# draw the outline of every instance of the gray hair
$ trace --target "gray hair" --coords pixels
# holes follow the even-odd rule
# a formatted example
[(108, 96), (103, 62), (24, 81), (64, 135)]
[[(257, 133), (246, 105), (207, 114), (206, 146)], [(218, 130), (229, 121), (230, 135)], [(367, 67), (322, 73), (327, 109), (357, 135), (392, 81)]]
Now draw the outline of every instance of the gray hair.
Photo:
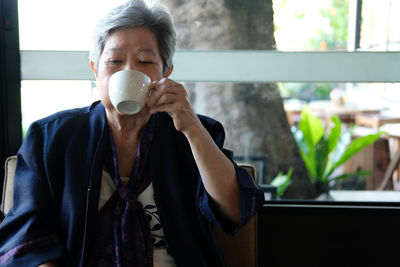
[(144, 26), (154, 33), (158, 41), (158, 44), (163, 62), (163, 75), (166, 75), (172, 66), (172, 60), (175, 50), (176, 40), (176, 36), (173, 24), (173, 20), (168, 9), (163, 5), (157, 1), (152, 1), (151, 3), (147, 4), (141, 0), (130, 0), (125, 4), (112, 9), (107, 15), (100, 20), (94, 30), (93, 41), (93, 46), (90, 52), (90, 60), (94, 62), (95, 69), (97, 69), (100, 56), (103, 51), (108, 36), (115, 30), (123, 28), (131, 28)]

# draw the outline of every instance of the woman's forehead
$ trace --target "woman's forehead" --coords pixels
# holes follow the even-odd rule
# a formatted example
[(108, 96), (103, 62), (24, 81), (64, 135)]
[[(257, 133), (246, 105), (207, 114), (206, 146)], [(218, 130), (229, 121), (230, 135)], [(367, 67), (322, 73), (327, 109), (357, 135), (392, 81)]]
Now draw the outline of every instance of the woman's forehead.
[(153, 32), (144, 27), (137, 27), (135, 28), (130, 28), (120, 29), (113, 32), (109, 35), (105, 42), (105, 50), (123, 51), (127, 49), (135, 48), (138, 52), (159, 54), (158, 42), (156, 37)]

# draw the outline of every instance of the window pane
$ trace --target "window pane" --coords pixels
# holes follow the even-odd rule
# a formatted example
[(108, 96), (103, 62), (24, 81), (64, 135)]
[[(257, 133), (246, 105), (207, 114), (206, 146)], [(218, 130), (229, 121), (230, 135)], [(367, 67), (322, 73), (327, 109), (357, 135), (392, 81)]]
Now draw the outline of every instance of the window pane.
[(330, 0), (298, 1), (274, 0), (274, 13), (275, 35), (278, 50), (287, 51), (309, 51), (332, 50), (346, 50), (347, 46), (347, 40), (349, 9), (349, 1), (345, 0)]
[(99, 98), (96, 90), (93, 86), (92, 81), (40, 81), (24, 80), (21, 85), (21, 102), (24, 137), (28, 128), (32, 122), (59, 111), (72, 108), (87, 106)]
[[(342, 134), (356, 122), (356, 112), (374, 113), (398, 119), (400, 95), (400, 84), (292, 83), (234, 83), (229, 79), (225, 82), (207, 82), (185, 83), (196, 112), (213, 117), (222, 122), (226, 130), (226, 146), (235, 152), (236, 161), (254, 164), (257, 169), (257, 181), (261, 184), (269, 184), (280, 173), (286, 174), (290, 168), (295, 168), (292, 188), (301, 195), (306, 186), (316, 186), (315, 180), (309, 180), (305, 162), (298, 150), (301, 145), (291, 132), (299, 129), (300, 112), (309, 105), (326, 130), (330, 130), (332, 115), (337, 114), (342, 122)], [(194, 1), (166, 0), (167, 5), (171, 7), (177, 30), (177, 48), (183, 50), (268, 50), (299, 51), (322, 50), (345, 50), (347, 46), (349, 11), (349, 0), (316, 0), (312, 1), (274, 0), (273, 5), (264, 0), (244, 1), (225, 0), (204, 2)], [(93, 26), (106, 10), (125, 1), (59, 1), (41, 0), (35, 1), (19, 0), (21, 50), (89, 50)], [(22, 106), (24, 131), (31, 122), (60, 110), (88, 105), (98, 98), (91, 81), (22, 81)], [(337, 168), (327, 177), (332, 177), (364, 169), (374, 173), (361, 175), (357, 173), (348, 178), (327, 183), (332, 190), (376, 190), (382, 182), (383, 173), (394, 150), (400, 146), (394, 133), (381, 139), (377, 144), (366, 148)], [(394, 15), (400, 7), (393, 1), (363, 1), (362, 49), (391, 50), (398, 41), (398, 22)], [(370, 125), (367, 133), (357, 126), (352, 139), (379, 130)], [(389, 180), (388, 189), (395, 190), (399, 175), (395, 172), (393, 181)], [(385, 196), (368, 195), (367, 201), (389, 200)], [(338, 194), (338, 200), (357, 200), (351, 196)], [(393, 192), (395, 201), (400, 201), (399, 192)], [(204, 75), (207, 76), (207, 61), (204, 61)], [(268, 62), (276, 68), (273, 62)]]
[[(354, 173), (363, 170), (371, 172), (365, 175), (353, 174), (345, 179), (335, 180), (329, 183), (331, 190), (377, 190), (383, 185), (390, 190), (398, 190), (398, 169), (394, 173), (392, 178), (386, 183), (382, 182), (385, 172), (395, 151), (399, 148), (400, 140), (400, 120), (398, 104), (400, 100), (400, 84), (395, 83), (313, 84), (279, 83), (280, 90), (284, 99), (285, 107), (289, 122), (293, 126), (292, 129), (299, 129), (300, 113), (307, 105), (320, 120), (324, 124), (325, 132), (329, 132), (333, 124), (331, 118), (335, 115), (339, 117), (342, 123), (342, 136), (348, 130), (352, 131), (352, 140), (382, 131), (386, 132), (374, 143), (366, 147), (351, 157), (334, 171), (330, 177), (339, 176), (348, 173)], [(332, 191), (335, 200), (363, 201), (400, 201), (400, 194), (370, 193), (359, 193)], [(332, 161), (336, 158), (331, 156)], [(395, 200), (391, 196), (395, 196)]]
[(400, 51), (400, 29), (398, 25), (400, 25), (400, 18), (398, 14), (400, 10), (400, 2), (393, 0), (382, 0), (378, 1), (363, 1), (362, 16), (362, 20), (361, 43), (360, 42), (361, 49), (380, 51)]
[[(178, 49), (194, 48), (199, 49), (274, 49), (275, 41), (267, 36), (273, 34), (275, 23), (275, 37), (278, 49), (288, 51), (319, 50), (341, 50), (346, 48), (347, 32), (348, 1), (327, 0), (295, 1), (273, 0), (273, 10), (261, 1), (228, 1), (218, 4), (211, 2), (204, 6), (200, 6), (194, 1), (185, 2), (169, 0), (164, 2), (169, 6), (173, 6), (172, 12), (175, 19), (178, 36)], [(95, 24), (110, 8), (126, 2), (126, 0), (111, 1), (103, 0), (87, 0), (83, 1), (75, 0), (66, 1), (60, 0), (19, 0), (20, 46), (22, 50), (90, 50), (92, 33)]]
[(97, 21), (111, 8), (127, 1), (125, 0), (87, 0), (83, 1), (77, 0), (37, 0), (33, 1), (29, 0), (18, 0), (19, 20), (20, 46), (21, 50), (90, 50), (91, 44), (93, 28)]
[[(329, 105), (336, 106), (331, 103), (331, 90), (340, 90), (344, 99), (343, 107), (335, 107), (339, 110), (345, 107), (349, 107), (346, 114), (340, 112), (340, 117), (343, 122), (343, 131), (354, 122), (354, 114), (358, 111), (376, 110), (400, 120), (397, 102), (400, 101), (399, 84), (324, 84), (288, 83), (270, 84), (204, 83), (183, 83), (189, 92), (189, 97), (196, 111), (202, 114), (213, 117), (222, 122), (226, 131), (226, 146), (235, 152), (235, 157), (238, 162), (251, 164), (256, 167), (258, 184), (269, 184), (279, 172), (285, 173), (290, 167), (299, 169), (303, 162), (298, 158), (293, 157), (295, 149), (295, 140), (289, 135), (285, 134), (285, 127), (282, 121), (288, 119), (294, 131), (299, 119), (298, 113), (307, 105), (312, 106), (323, 123), (327, 122), (332, 114), (321, 112), (321, 103), (325, 103), (322, 111), (327, 111)], [(89, 105), (99, 97), (92, 81), (22, 81), (22, 108), (24, 133), (33, 121), (61, 110)], [(362, 169), (382, 175), (383, 171), (373, 160), (372, 153), (376, 153), (380, 146), (390, 156), (398, 142), (398, 138), (393, 137), (388, 139), (384, 138), (379, 142), (379, 147), (362, 150), (360, 154), (336, 169), (332, 175), (340, 175)], [(358, 175), (354, 175), (346, 179), (331, 182), (330, 186), (333, 196), (340, 201), (346, 201), (359, 200), (366, 197), (363, 193), (347, 194), (342, 190), (375, 190), (381, 181), (378, 176), (373, 174), (365, 177)], [(400, 196), (395, 194), (380, 196), (376, 199), (376, 195), (370, 193), (364, 201), (400, 201)], [(286, 113), (282, 116), (279, 107), (283, 100)], [(356, 129), (354, 136), (364, 135), (363, 131)], [(391, 181), (389, 186), (393, 188), (396, 184)], [(369, 105), (359, 105), (359, 103), (369, 103)], [(390, 130), (399, 131), (396, 127)], [(305, 174), (302, 179), (308, 179)], [(369, 101), (373, 99), (380, 101)]]
[[(334, 180), (327, 183), (338, 201), (400, 201), (400, 193), (392, 194), (378, 193), (362, 193), (348, 194), (338, 191), (347, 190), (376, 190), (381, 186), (384, 173), (392, 155), (400, 143), (400, 130), (398, 126), (400, 122), (399, 109), (397, 104), (400, 99), (399, 84), (383, 84), (379, 83), (357, 84), (323, 84), (289, 83), (270, 84), (222, 83), (185, 83), (185, 87), (190, 91), (190, 98), (197, 112), (216, 118), (225, 126), (227, 147), (235, 152), (237, 161), (251, 164), (255, 166), (257, 171), (257, 181), (261, 184), (269, 184), (280, 173), (286, 173), (289, 168), (294, 168), (297, 176), (304, 166), (304, 162), (300, 159), (295, 157), (297, 146), (302, 147), (286, 131), (285, 122), (287, 118), (296, 137), (301, 112), (307, 104), (321, 122), (327, 135), (331, 130), (331, 117), (335, 115), (341, 120), (341, 138), (346, 138), (348, 130), (352, 130), (353, 135), (348, 135), (349, 141), (378, 133), (379, 127), (375, 129), (373, 123), (375, 117), (371, 117), (367, 124), (356, 122), (359, 114), (376, 116), (385, 119), (389, 118), (398, 125), (383, 122), (383, 129), (387, 130), (388, 135), (383, 135), (373, 145), (366, 147), (339, 166), (334, 168), (332, 174), (326, 177), (332, 178), (350, 174), (346, 179)], [(338, 144), (330, 155), (330, 162), (336, 162), (342, 145)], [(311, 173), (307, 172), (303, 176), (295, 178), (306, 182)], [(391, 180), (386, 185), (388, 189), (394, 190), (396, 183)], [(279, 106), (284, 101), (285, 112), (284, 116)], [(342, 98), (340, 103), (334, 101), (337, 93)], [(301, 182), (296, 189), (301, 190)], [(321, 145), (315, 144), (315, 150)]]
[[(164, 2), (173, 7), (172, 12), (176, 21), (176, 26), (178, 34), (178, 49), (194, 48), (199, 49), (273, 49), (276, 41), (276, 48), (283, 51), (338, 50), (345, 50), (347, 46), (349, 10), (349, 0), (312, 0), (308, 1), (284, 0), (273, 0), (273, 21), (272, 14), (266, 7), (263, 14), (255, 13), (258, 7), (255, 0), (235, 8), (250, 11), (249, 15), (236, 22), (233, 14), (228, 5), (220, 6), (207, 5), (211, 11), (209, 16), (193, 1), (183, 2), (170, 0)], [(89, 50), (91, 45), (91, 38), (94, 25), (103, 14), (113, 7), (125, 2), (125, 0), (110, 1), (104, 0), (67, 1), (59, 0), (19, 0), (20, 46), (22, 50)], [(362, 16), (361, 49), (386, 50), (399, 50), (400, 30), (397, 26), (400, 22), (397, 14), (400, 9), (400, 2), (391, 0), (382, 1), (363, 1)], [(244, 19), (250, 23), (258, 24), (258, 30), (252, 30), (252, 39), (260, 39), (260, 42), (252, 40), (247, 40), (249, 28), (239, 28)], [(275, 26), (274, 35), (275, 39), (267, 42), (269, 31), (274, 30), (268, 26), (269, 19), (259, 20), (263, 17), (269, 17)], [(218, 15), (214, 14), (218, 8)], [(259, 43), (264, 40), (264, 45)], [(243, 16), (242, 12), (237, 16)], [(234, 37), (228, 36), (233, 33)]]

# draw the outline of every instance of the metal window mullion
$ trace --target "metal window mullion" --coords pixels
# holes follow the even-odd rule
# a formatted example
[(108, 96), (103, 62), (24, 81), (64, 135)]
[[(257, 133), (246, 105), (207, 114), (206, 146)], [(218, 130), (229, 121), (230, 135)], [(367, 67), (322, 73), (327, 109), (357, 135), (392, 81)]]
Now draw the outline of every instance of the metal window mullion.
[[(228, 51), (178, 51), (173, 59), (175, 67), (171, 78), (179, 81), (202, 82), (244, 82), (255, 83), (278, 82), (400, 82), (400, 52), (294, 52), (226, 50)], [(88, 51), (21, 51), (21, 63), (22, 79), (27, 80), (94, 80), (94, 76), (89, 66)]]

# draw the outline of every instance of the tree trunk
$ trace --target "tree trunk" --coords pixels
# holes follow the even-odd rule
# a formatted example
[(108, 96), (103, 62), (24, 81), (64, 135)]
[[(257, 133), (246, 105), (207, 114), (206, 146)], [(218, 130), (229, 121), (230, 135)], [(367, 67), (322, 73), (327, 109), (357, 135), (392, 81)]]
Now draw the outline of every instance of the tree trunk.
[[(249, 161), (258, 168), (257, 173), (262, 177), (257, 177), (258, 183), (268, 183), (281, 171), (286, 173), (289, 168), (293, 166), (292, 184), (285, 193), (285, 197), (296, 198), (308, 198), (313, 196), (312, 188), (308, 178), (306, 169), (290, 130), (279, 91), (276, 84), (246, 83), (186, 83), (185, 86), (189, 92), (191, 100), (197, 112), (218, 119), (224, 126), (227, 134), (226, 145), (229, 149), (233, 150), (238, 157), (237, 161)], [(254, 0), (250, 1), (236, 0), (199, 0), (193, 1), (169, 0), (168, 4), (174, 17), (177, 34), (177, 49), (216, 50), (271, 50), (275, 49), (272, 0)], [(266, 168), (267, 172), (261, 172), (262, 163)]]

